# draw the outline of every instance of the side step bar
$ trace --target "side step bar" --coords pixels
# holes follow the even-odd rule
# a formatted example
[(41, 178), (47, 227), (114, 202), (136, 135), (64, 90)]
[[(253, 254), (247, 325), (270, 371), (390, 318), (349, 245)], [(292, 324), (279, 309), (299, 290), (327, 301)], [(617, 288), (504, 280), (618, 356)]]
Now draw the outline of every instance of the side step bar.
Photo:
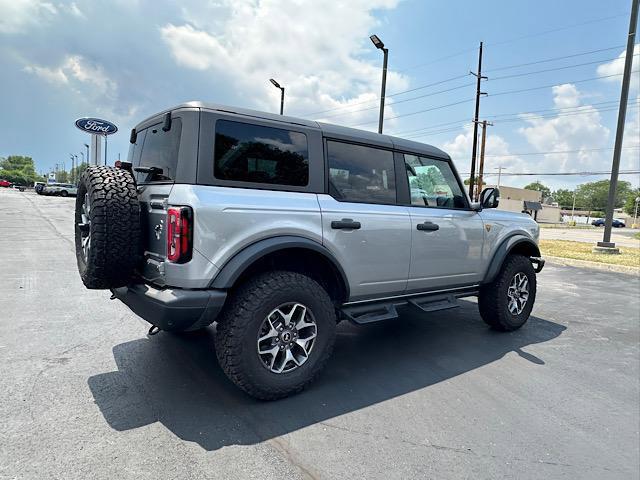
[(408, 300), (408, 304), (424, 312), (431, 312), (455, 308), (460, 306), (456, 297), (452, 295), (439, 295), (437, 296), (433, 296), (421, 297)]
[(399, 316), (393, 303), (386, 303), (384, 304), (365, 305), (361, 306), (345, 307), (340, 310), (343, 315), (347, 317), (347, 319), (356, 324), (366, 324), (386, 320), (395, 319)]
[(443, 294), (425, 294), (418, 296), (414, 296), (407, 298), (399, 298), (386, 300), (364, 304), (346, 305), (339, 309), (340, 314), (351, 322), (361, 325), (380, 321), (398, 319), (398, 313), (395, 307), (406, 305), (422, 312), (432, 312), (460, 307), (458, 298), (465, 297), (477, 294), (477, 290), (469, 290), (464, 292)]

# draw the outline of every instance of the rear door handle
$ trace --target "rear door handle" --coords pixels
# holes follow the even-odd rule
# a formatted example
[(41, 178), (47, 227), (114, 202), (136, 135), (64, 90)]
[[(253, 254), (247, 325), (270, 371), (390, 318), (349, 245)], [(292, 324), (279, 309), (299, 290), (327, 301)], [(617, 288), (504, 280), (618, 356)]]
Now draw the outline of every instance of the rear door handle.
[(343, 219), (339, 221), (332, 221), (331, 224), (331, 228), (334, 229), (358, 229), (362, 228), (360, 222), (355, 221), (351, 219)]
[(435, 231), (439, 230), (439, 225), (431, 222), (426, 221), (423, 223), (417, 224), (417, 230), (426, 231)]

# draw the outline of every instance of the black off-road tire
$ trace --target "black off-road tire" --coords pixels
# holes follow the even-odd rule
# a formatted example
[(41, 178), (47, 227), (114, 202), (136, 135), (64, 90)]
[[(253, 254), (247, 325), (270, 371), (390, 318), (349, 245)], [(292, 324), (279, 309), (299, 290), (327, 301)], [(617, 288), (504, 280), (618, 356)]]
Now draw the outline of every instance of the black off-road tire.
[[(248, 281), (232, 294), (218, 322), (215, 344), (217, 357), (223, 370), (230, 380), (251, 396), (263, 400), (273, 400), (283, 398), (301, 391), (319, 375), (331, 354), (334, 346), (336, 322), (335, 309), (327, 293), (316, 281), (302, 274), (285, 271), (273, 271), (258, 275)], [(316, 322), (317, 328), (316, 341), (305, 363), (288, 373), (274, 373), (265, 366), (257, 352), (258, 333), (263, 321), (272, 310), (286, 302), (300, 302), (310, 310)]]
[[(535, 302), (536, 292), (536, 274), (529, 258), (522, 255), (509, 255), (505, 260), (500, 271), (494, 281), (481, 288), (478, 300), (479, 311), (484, 322), (494, 329), (503, 332), (513, 331), (521, 327), (527, 322)], [(509, 299), (507, 293), (510, 283), (517, 273), (524, 273), (529, 281), (529, 297), (521, 313), (516, 316), (509, 311), (508, 304)]]
[(64, 190), (60, 192), (60, 196), (64, 197), (68, 197), (68, 191)]
[[(77, 263), (80, 275), (85, 286), (90, 289), (105, 289), (121, 287), (128, 284), (141, 257), (140, 237), (141, 239), (140, 208), (134, 179), (128, 171), (106, 166), (95, 166), (87, 169), (81, 176), (76, 197), (75, 218), (75, 242)], [(82, 207), (85, 201), (85, 196), (89, 199), (90, 205), (90, 247), (86, 261), (82, 252), (82, 234), (80, 226), (82, 222)]]

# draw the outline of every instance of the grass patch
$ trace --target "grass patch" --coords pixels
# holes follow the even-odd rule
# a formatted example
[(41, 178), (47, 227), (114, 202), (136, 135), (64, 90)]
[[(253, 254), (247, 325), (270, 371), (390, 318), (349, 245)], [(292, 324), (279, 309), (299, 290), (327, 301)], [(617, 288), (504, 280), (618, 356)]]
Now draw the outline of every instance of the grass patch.
[(545, 224), (543, 223), (538, 225), (540, 228), (549, 229), (575, 229), (582, 230), (593, 229), (598, 228), (591, 225), (582, 224), (578, 224), (573, 226), (566, 224)]
[(640, 240), (640, 232), (636, 232), (633, 236), (633, 238)]
[(608, 264), (621, 265), (635, 267), (640, 267), (640, 248), (620, 247), (620, 254), (616, 255), (592, 253), (593, 244), (580, 242), (560, 240), (540, 240), (539, 245), (543, 256), (546, 255), (571, 259), (576, 259)]

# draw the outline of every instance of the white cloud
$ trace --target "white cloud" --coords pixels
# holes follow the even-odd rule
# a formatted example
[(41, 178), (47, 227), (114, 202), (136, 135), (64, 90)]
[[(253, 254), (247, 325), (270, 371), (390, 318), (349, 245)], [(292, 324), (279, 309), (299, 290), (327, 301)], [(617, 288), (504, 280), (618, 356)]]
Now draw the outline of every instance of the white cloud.
[(41, 78), (50, 83), (61, 85), (66, 85), (70, 84), (70, 80), (75, 80), (74, 87), (77, 88), (84, 85), (96, 91), (101, 95), (113, 97), (117, 90), (117, 86), (116, 82), (110, 79), (101, 66), (92, 64), (79, 55), (67, 55), (59, 66), (53, 67), (46, 67), (38, 65), (27, 65), (24, 70)]
[[(294, 0), (253, 2), (254, 1), (218, 2), (214, 9), (226, 21), (208, 26), (197, 18), (210, 16), (213, 7), (183, 6), (183, 17), (193, 21), (185, 24), (167, 23), (159, 30), (177, 65), (196, 70), (212, 70), (222, 81), (229, 82), (253, 107), (274, 111), (279, 104), (279, 91), (268, 82), (268, 78), (276, 78), (286, 89), (285, 112), (299, 114), (345, 106), (376, 98), (380, 80), (380, 57), (374, 53), (374, 63), (359, 59), (365, 48), (370, 52), (374, 51), (367, 38), (378, 24), (371, 12), (376, 9), (393, 8), (398, 0), (356, 0), (343, 4)], [(352, 125), (376, 119), (376, 110), (372, 110), (333, 118), (334, 122)], [(407, 87), (408, 80), (391, 70), (388, 75), (388, 90), (399, 90)], [(388, 107), (389, 116), (393, 116), (393, 106)]]
[[(496, 167), (501, 166), (508, 170), (514, 172), (525, 172), (529, 171), (525, 162), (520, 158), (512, 154), (509, 144), (502, 136), (490, 133), (492, 127), (488, 125), (485, 150), (485, 159), (484, 170), (485, 174), (484, 183), (489, 184), (495, 183), (496, 179)], [(473, 140), (473, 130), (472, 126), (466, 126), (464, 133), (458, 134), (452, 141), (446, 142), (442, 145), (442, 149), (448, 153), (455, 162), (460, 173), (465, 179), (469, 178)], [(478, 141), (477, 163), (480, 159), (480, 146)], [(479, 141), (481, 137), (481, 131), (479, 128)], [(479, 169), (479, 164), (478, 162), (475, 169)]]
[(537, 158), (534, 169), (539, 170), (574, 172), (606, 169), (603, 159), (604, 155), (602, 150), (593, 151), (593, 149), (602, 149), (609, 146), (610, 130), (602, 124), (600, 112), (593, 106), (580, 104), (580, 93), (573, 84), (564, 84), (552, 88), (555, 107), (560, 108), (573, 107), (572, 113), (579, 107), (580, 115), (568, 115), (561, 112), (553, 118), (545, 118), (532, 114), (522, 115), (529, 125), (518, 130), (535, 150), (542, 152), (549, 151), (571, 151), (571, 153), (555, 154), (548, 154)]
[(35, 0), (0, 0), (0, 34), (15, 34), (22, 33), (28, 29), (35, 26), (57, 14), (57, 9), (52, 3)]
[[(626, 55), (626, 51), (622, 51), (617, 58), (609, 62), (602, 64), (597, 67), (597, 72), (598, 76), (620, 75), (603, 79), (603, 81), (618, 83), (621, 83), (622, 79), (622, 74), (624, 70), (624, 66)], [(634, 48), (634, 55), (632, 61), (632, 71), (638, 69), (638, 60), (640, 53), (640, 44), (636, 44)], [(640, 73), (636, 72), (631, 74), (631, 89), (635, 91), (639, 86)]]

